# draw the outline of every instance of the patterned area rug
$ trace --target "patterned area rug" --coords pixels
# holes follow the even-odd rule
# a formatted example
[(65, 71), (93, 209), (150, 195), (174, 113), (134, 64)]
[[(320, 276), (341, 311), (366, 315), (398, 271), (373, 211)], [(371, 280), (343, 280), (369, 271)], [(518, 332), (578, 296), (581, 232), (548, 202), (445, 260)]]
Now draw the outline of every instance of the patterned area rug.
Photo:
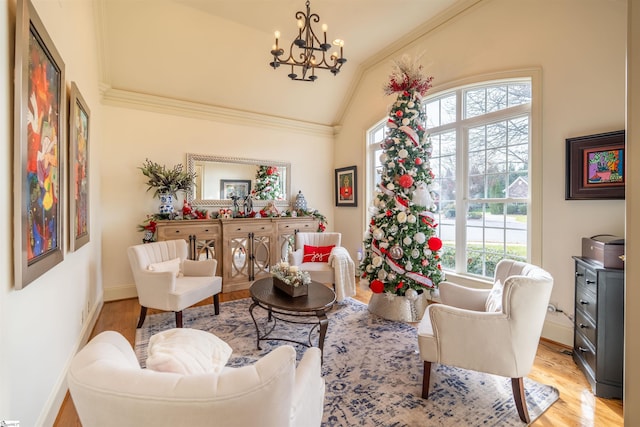
[[(382, 319), (369, 313), (366, 305), (351, 299), (335, 304), (329, 315), (329, 325), (324, 347), (323, 374), (327, 383), (323, 426), (481, 426), (522, 426), (513, 399), (510, 379), (436, 364), (432, 368), (429, 401), (420, 398), (423, 364), (418, 354), (416, 329), (411, 325)], [(184, 326), (209, 331), (228, 342), (234, 351), (228, 365), (237, 367), (252, 363), (275, 347), (288, 343), (280, 341), (262, 341), (262, 350), (256, 349), (256, 331), (248, 311), (250, 298), (221, 304), (220, 316), (215, 316), (211, 305), (187, 309), (184, 313)], [(560, 397), (557, 389), (525, 378), (526, 399), (532, 423)], [(176, 326), (173, 312), (148, 316), (142, 328), (137, 330), (135, 349), (142, 366), (146, 358), (146, 346), (151, 335)], [(310, 327), (277, 322), (278, 335), (302, 341), (308, 339)], [(254, 313), (260, 325), (267, 325), (266, 311), (256, 307)], [(306, 347), (296, 344), (299, 359)], [(310, 337), (317, 345), (317, 330)]]

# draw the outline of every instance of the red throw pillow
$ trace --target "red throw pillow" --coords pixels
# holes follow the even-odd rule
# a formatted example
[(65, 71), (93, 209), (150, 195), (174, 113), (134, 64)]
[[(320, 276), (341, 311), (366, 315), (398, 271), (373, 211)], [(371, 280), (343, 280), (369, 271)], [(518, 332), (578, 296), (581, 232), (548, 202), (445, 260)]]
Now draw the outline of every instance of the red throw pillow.
[(326, 246), (314, 246), (304, 245), (303, 254), (303, 262), (328, 262), (330, 253), (332, 249), (336, 245)]

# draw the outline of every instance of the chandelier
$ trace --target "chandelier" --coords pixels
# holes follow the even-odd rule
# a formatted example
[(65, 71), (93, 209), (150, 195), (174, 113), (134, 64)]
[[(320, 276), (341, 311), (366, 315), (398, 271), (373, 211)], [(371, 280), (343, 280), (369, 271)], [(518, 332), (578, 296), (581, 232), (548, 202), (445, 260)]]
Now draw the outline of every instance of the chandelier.
[(312, 21), (317, 24), (321, 18), (316, 14), (310, 14), (310, 2), (306, 0), (306, 14), (299, 10), (295, 15), (298, 26), (298, 35), (289, 48), (289, 56), (284, 60), (284, 49), (279, 47), (280, 31), (275, 31), (275, 44), (272, 49), (273, 60), (269, 65), (275, 69), (282, 65), (291, 66), (291, 71), (287, 76), (293, 80), (308, 81), (314, 81), (318, 78), (315, 73), (315, 69), (325, 69), (336, 75), (347, 60), (343, 56), (344, 41), (339, 39), (333, 40), (333, 45), (339, 48), (339, 52), (333, 52), (328, 57), (328, 52), (332, 45), (327, 42), (327, 24), (322, 24), (323, 42), (318, 38), (311, 25)]

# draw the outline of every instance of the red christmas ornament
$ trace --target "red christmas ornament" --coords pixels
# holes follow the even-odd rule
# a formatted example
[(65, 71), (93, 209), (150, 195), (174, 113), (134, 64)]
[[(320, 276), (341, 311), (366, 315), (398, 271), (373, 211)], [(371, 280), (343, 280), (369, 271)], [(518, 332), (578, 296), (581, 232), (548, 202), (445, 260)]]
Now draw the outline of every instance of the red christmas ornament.
[(395, 114), (396, 114), (397, 117), (402, 117), (403, 115), (403, 111), (401, 110), (397, 110)]
[(375, 280), (373, 280), (370, 284), (370, 288), (373, 293), (382, 293), (384, 290), (384, 283), (381, 281), (377, 279)]
[(266, 171), (267, 175), (271, 175), (273, 174), (273, 170), (270, 166)]
[(421, 263), (423, 267), (424, 266), (427, 266), (428, 264), (428, 263), (427, 259), (422, 259)]
[(391, 210), (387, 210), (386, 212), (386, 216), (389, 217), (390, 217), (394, 214), (393, 213)]
[(442, 248), (443, 243), (442, 242), (440, 238), (436, 237), (433, 237), (429, 238), (428, 243), (429, 248), (433, 251), (437, 251)]
[(399, 178), (398, 183), (404, 188), (408, 188), (412, 186), (414, 182), (413, 176), (406, 174), (404, 175), (403, 175)]
[(418, 157), (419, 158), (416, 158), (414, 162), (416, 166), (418, 166), (422, 164), (423, 163), (422, 158)]

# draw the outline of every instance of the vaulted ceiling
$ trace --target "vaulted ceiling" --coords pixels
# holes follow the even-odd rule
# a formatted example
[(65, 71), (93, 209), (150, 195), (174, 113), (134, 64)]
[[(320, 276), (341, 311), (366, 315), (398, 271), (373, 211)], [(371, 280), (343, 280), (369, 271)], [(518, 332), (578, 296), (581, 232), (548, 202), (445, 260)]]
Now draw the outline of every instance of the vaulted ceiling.
[(339, 122), (343, 109), (361, 74), (374, 62), (387, 59), (398, 40), (407, 42), (426, 25), (436, 26), (478, 0), (315, 0), (311, 2), (311, 12), (320, 15), (320, 21), (328, 25), (328, 38), (345, 40), (344, 55), (348, 60), (337, 77), (322, 69), (316, 74), (320, 77), (314, 82), (290, 81), (286, 67), (275, 70), (268, 65), (272, 58), (269, 52), (274, 42), (274, 30), (281, 31), (281, 45), (289, 46), (297, 32), (295, 13), (306, 8), (304, 0), (101, 0), (98, 11), (101, 79), (107, 89), (142, 94), (323, 125), (334, 125)]

